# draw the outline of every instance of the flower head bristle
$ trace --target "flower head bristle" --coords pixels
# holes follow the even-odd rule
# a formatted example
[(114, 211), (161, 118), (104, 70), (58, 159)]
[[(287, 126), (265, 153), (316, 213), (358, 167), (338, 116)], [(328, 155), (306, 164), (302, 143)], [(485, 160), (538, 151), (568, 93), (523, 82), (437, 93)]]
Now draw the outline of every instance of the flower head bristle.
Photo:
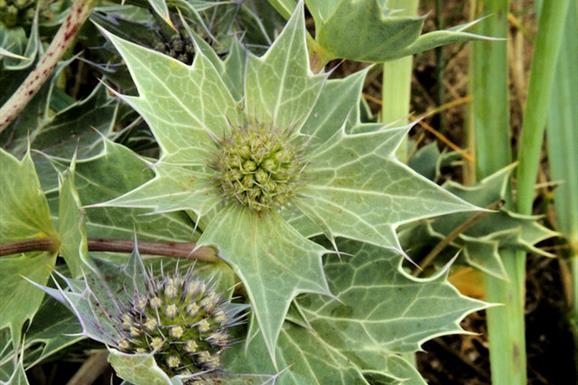
[(226, 309), (224, 299), (220, 296), (203, 281), (193, 276), (193, 272), (190, 270), (183, 275), (177, 272), (156, 279), (151, 276), (146, 276), (146, 293), (134, 293), (135, 300), (123, 309), (123, 315), (120, 321), (122, 335), (117, 344), (120, 350), (127, 353), (152, 353), (160, 367), (170, 375), (213, 371), (219, 368), (221, 363), (220, 354), (230, 345), (229, 329), (233, 321)]

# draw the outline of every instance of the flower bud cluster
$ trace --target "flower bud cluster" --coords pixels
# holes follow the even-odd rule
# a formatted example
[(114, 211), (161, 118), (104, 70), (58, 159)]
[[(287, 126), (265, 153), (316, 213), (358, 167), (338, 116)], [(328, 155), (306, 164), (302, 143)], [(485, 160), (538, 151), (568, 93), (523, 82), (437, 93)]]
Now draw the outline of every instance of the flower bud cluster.
[(295, 193), (296, 183), (302, 168), (296, 148), (286, 135), (261, 128), (245, 128), (238, 130), (222, 142), (221, 149), (217, 162), (217, 168), (220, 172), (219, 182), (223, 192), (245, 206), (257, 211), (269, 209), (275, 206), (284, 206)]
[(186, 274), (174, 273), (161, 278), (148, 280), (146, 293), (136, 293), (130, 303), (122, 313), (122, 319), (117, 321), (121, 324), (122, 337), (118, 342), (118, 348), (125, 353), (152, 353), (159, 366), (169, 375), (188, 375), (200, 372), (211, 372), (221, 367), (221, 354), (229, 345), (231, 340), (228, 330), (235, 321), (225, 308), (225, 300), (203, 281), (195, 278), (190, 270)]
[(194, 57), (194, 45), (191, 39), (182, 35), (181, 33), (176, 33), (168, 39), (163, 37), (154, 45), (154, 49), (164, 54), (172, 57), (186, 64), (192, 64)]
[(0, 0), (0, 20), (6, 27), (13, 27), (23, 23), (30, 24), (34, 18), (35, 12), (36, 1), (32, 0)]

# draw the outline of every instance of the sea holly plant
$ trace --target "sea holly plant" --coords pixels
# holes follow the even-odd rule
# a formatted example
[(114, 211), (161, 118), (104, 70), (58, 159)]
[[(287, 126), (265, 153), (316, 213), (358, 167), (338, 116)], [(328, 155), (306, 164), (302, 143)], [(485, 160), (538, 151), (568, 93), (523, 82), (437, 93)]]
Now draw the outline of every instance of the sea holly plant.
[[(215, 281), (208, 281), (198, 274), (193, 264), (182, 272), (177, 265), (174, 271), (165, 271), (162, 267), (159, 273), (146, 268), (137, 248), (123, 267), (100, 260), (91, 260), (86, 266), (86, 275), (80, 280), (69, 279), (60, 275), (55, 280), (56, 288), (38, 286), (73, 311), (80, 323), (83, 335), (105, 344), (110, 350), (109, 360), (119, 377), (136, 384), (155, 384), (164, 385), (180, 383), (193, 385), (214, 383), (218, 379), (234, 382), (240, 379), (251, 379), (256, 383), (266, 376), (240, 376), (236, 379), (231, 373), (222, 373), (222, 353), (233, 343), (232, 328), (241, 323), (246, 305), (231, 303), (229, 293), (218, 293)], [(64, 281), (64, 289), (57, 279)]]
[[(451, 28), (422, 34), (425, 16), (399, 16), (400, 10), (390, 7), (387, 0), (369, 0), (365, 1), (349, 0), (304, 0), (314, 20), (315, 26), (315, 36), (312, 40), (311, 48), (316, 68), (321, 68), (330, 61), (336, 59), (346, 59), (369, 62), (383, 62), (419, 53), (448, 44), (479, 40), (491, 40), (491, 38), (466, 31), (481, 21), (478, 20)], [(298, 0), (268, 0), (280, 14), (288, 17), (298, 4)]]
[[(356, 113), (364, 72), (339, 80), (331, 80), (326, 73), (312, 74), (308, 57), (303, 8), (298, 6), (282, 33), (261, 58), (248, 53), (247, 60), (220, 60), (210, 48), (199, 46), (194, 62), (190, 66), (151, 50), (125, 41), (103, 30), (124, 59), (138, 89), (139, 96), (120, 96), (142, 115), (149, 125), (161, 149), (161, 157), (154, 166), (156, 178), (117, 198), (91, 207), (148, 207), (153, 213), (186, 210), (203, 232), (198, 242), (200, 246), (212, 246), (235, 270), (250, 301), (260, 334), (269, 353), (274, 359), (278, 339), (291, 302), (299, 293), (315, 293), (332, 297), (322, 266), (322, 254), (339, 252), (337, 237), (350, 238), (403, 254), (395, 232), (397, 226), (418, 219), (456, 212), (477, 210), (474, 206), (452, 195), (414, 172), (395, 158), (395, 150), (410, 127), (394, 129), (362, 124), (348, 118)], [(320, 233), (332, 241), (329, 249), (307, 238)], [(242, 73), (241, 80), (232, 75)]]
[(515, 167), (515, 163), (489, 176), (473, 186), (466, 186), (450, 181), (444, 184), (445, 188), (457, 196), (471, 203), (490, 210), (474, 215), (463, 213), (451, 214), (410, 224), (399, 232), (402, 245), (407, 247), (406, 251), (424, 267), (435, 261), (436, 253), (436, 245), (448, 243), (438, 261), (443, 264), (458, 253), (461, 253), (461, 261), (486, 273), (504, 280), (508, 279), (504, 269), (502, 253), (505, 248), (518, 249), (553, 258), (553, 255), (535, 245), (558, 234), (539, 223), (540, 217), (514, 213), (502, 207), (508, 199), (507, 192), (508, 181)]

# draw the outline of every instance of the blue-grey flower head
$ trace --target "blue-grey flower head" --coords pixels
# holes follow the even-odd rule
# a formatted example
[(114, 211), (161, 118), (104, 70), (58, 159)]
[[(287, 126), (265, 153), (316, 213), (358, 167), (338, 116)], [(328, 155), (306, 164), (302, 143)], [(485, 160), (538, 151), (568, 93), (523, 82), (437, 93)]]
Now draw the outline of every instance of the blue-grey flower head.
[(221, 367), (221, 354), (230, 344), (231, 339), (229, 329), (233, 321), (225, 306), (226, 300), (204, 281), (195, 276), (191, 268), (184, 274), (176, 272), (155, 277), (151, 275), (146, 278), (144, 293), (137, 289), (132, 294), (129, 301), (124, 305), (117, 320), (121, 332), (117, 343), (118, 349), (126, 353), (152, 353), (160, 367), (170, 375), (179, 375), (213, 371)]
[(221, 374), (221, 353), (231, 345), (231, 328), (239, 322), (246, 306), (232, 303), (216, 290), (216, 282), (204, 280), (193, 267), (184, 271), (177, 269), (169, 273), (162, 269), (159, 275), (146, 268), (139, 253), (135, 251), (125, 267), (98, 260), (93, 260), (90, 274), (86, 274), (83, 280), (73, 280), (60, 276), (67, 284), (67, 288), (61, 288), (57, 281), (58, 290), (40, 286), (44, 291), (67, 306), (77, 316), (85, 336), (103, 343), (125, 355), (140, 354), (150, 355), (156, 363), (169, 377), (186, 376), (199, 380), (201, 376), (217, 376)]

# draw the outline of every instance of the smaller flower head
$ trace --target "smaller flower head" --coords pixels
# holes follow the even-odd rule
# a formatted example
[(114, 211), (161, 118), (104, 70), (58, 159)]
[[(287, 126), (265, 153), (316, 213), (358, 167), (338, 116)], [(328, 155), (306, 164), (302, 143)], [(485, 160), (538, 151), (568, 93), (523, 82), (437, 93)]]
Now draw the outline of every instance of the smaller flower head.
[(35, 14), (35, 10), (36, 2), (33, 0), (0, 0), (0, 22), (10, 28), (23, 23), (30, 24)]
[(177, 272), (160, 278), (146, 277), (146, 293), (134, 293), (134, 300), (130, 301), (121, 312), (122, 316), (119, 323), (122, 330), (117, 345), (120, 350), (126, 353), (153, 353), (159, 367), (171, 375), (188, 374), (198, 372), (208, 372), (218, 369), (221, 363), (220, 354), (231, 344), (228, 329), (233, 321), (225, 309), (224, 299), (189, 271), (183, 275)]
[(195, 52), (194, 49), (194, 44), (191, 38), (187, 37), (185, 31), (181, 32), (176, 32), (175, 34), (168, 38), (159, 33), (159, 40), (154, 45), (154, 49), (166, 55), (174, 58), (186, 64), (191, 64), (193, 61)]

